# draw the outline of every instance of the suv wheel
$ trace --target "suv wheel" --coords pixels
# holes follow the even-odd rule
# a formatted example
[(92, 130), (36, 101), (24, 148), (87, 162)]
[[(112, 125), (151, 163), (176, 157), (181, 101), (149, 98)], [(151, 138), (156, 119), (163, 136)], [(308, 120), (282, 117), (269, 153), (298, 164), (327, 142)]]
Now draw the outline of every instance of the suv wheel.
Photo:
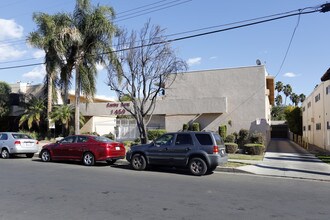
[(192, 158), (189, 162), (189, 169), (192, 174), (197, 176), (201, 176), (205, 174), (207, 171), (207, 166), (204, 160), (200, 158), (196, 157), (197, 158)]
[(10, 155), (7, 149), (3, 149), (1, 152), (1, 156), (3, 159), (7, 159), (11, 156)]
[(132, 167), (136, 170), (143, 170), (145, 169), (147, 164), (146, 160), (144, 156), (140, 154), (135, 154), (132, 158), (131, 163)]

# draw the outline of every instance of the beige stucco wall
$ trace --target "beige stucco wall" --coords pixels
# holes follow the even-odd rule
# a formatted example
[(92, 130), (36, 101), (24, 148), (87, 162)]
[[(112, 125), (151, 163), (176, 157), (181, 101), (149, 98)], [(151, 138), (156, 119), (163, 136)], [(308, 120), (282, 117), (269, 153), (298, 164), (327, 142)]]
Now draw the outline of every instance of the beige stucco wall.
[[(324, 149), (330, 150), (330, 130), (327, 125), (330, 125), (330, 81), (326, 81), (320, 83), (314, 90), (306, 99), (302, 105), (303, 109), (303, 136), (308, 138), (308, 142), (317, 146)], [(315, 102), (315, 97), (320, 93), (320, 100), (317, 102)], [(316, 130), (316, 124), (321, 124), (321, 130)], [(329, 93), (326, 95), (326, 88), (329, 87)], [(308, 107), (308, 103), (311, 103), (310, 107)], [(309, 131), (309, 125), (311, 128)]]

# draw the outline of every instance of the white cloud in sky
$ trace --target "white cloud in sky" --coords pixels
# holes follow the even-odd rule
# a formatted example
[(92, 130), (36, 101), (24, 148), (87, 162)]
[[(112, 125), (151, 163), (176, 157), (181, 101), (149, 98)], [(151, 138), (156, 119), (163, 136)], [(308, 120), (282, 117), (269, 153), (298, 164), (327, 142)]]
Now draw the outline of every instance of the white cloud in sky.
[(98, 63), (97, 62), (96, 67), (97, 71), (99, 72), (103, 70), (104, 68), (104, 66), (102, 64)]
[(201, 63), (202, 58), (201, 57), (197, 57), (195, 58), (190, 58), (187, 60), (187, 64), (190, 66), (202, 64)]
[(290, 72), (286, 73), (282, 76), (292, 78), (299, 76), (297, 74)]
[(44, 78), (46, 74), (45, 65), (41, 65), (34, 68), (34, 69), (29, 72), (28, 72), (24, 74), (23, 73), (23, 77), (28, 79), (30, 80), (34, 79), (32, 80), (39, 80)]
[(45, 52), (43, 50), (39, 50), (33, 53), (33, 57), (39, 59), (39, 58), (43, 58), (45, 56)]
[(23, 27), (19, 25), (13, 20), (0, 19), (0, 40), (4, 40), (14, 38), (21, 38), (23, 35)]
[(24, 50), (19, 50), (14, 47), (11, 46), (7, 44), (1, 44), (0, 42), (0, 61), (8, 60), (13, 59), (14, 59), (18, 58), (22, 56), (27, 52)]
[(217, 59), (217, 56), (213, 56), (208, 59), (212, 60)]

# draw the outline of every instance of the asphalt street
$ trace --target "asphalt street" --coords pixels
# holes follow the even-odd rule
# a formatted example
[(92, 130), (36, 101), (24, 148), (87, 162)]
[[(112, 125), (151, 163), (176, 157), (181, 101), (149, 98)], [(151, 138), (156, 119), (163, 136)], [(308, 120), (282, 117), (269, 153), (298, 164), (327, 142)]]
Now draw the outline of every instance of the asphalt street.
[(76, 162), (61, 163), (57, 162), (44, 163), (37, 159), (15, 158), (6, 160), (0, 159), (0, 220), (25, 219), (116, 219), (328, 219), (330, 215), (330, 183), (322, 181), (301, 180), (284, 178), (217, 172), (207, 176), (199, 177), (192, 176), (183, 170), (171, 169), (156, 169), (149, 171), (133, 171), (126, 165), (115, 166), (111, 167), (102, 162), (93, 167), (85, 167)]

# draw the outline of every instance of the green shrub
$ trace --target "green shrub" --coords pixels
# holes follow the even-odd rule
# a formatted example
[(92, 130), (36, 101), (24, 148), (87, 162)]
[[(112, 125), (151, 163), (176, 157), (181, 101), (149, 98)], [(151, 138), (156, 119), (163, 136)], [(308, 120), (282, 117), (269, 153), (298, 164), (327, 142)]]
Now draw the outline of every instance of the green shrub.
[(108, 138), (112, 140), (116, 139), (115, 138), (114, 134), (112, 134), (111, 132), (108, 134), (103, 135), (103, 136)]
[(236, 153), (238, 149), (238, 145), (235, 143), (225, 143), (226, 151), (227, 153), (234, 154)]
[(187, 124), (183, 124), (183, 131), (188, 131), (189, 129), (189, 125)]
[(254, 134), (250, 134), (249, 139), (250, 143), (260, 144), (264, 144), (264, 137), (262, 133), (252, 133)]
[(245, 129), (241, 129), (239, 132), (238, 136), (238, 140), (237, 141), (240, 148), (243, 148), (245, 144), (247, 144), (249, 141), (249, 130)]
[(226, 138), (227, 134), (227, 126), (225, 125), (221, 125), (220, 127), (219, 125), (218, 131), (219, 135), (224, 139)]
[(166, 133), (166, 130), (162, 129), (156, 129), (152, 130), (148, 130), (147, 135), (148, 135), (148, 139), (152, 141), (153, 140), (157, 139), (157, 138)]
[(230, 143), (235, 143), (236, 139), (234, 135), (233, 134), (229, 134), (231, 135), (226, 136), (225, 140), (224, 138), (225, 142)]
[(124, 144), (126, 148), (130, 148), (134, 142), (132, 141), (123, 141), (123, 145)]
[(261, 144), (245, 144), (244, 147), (245, 153), (252, 155), (261, 155), (263, 154), (265, 150), (265, 146)]
[(200, 123), (196, 122), (192, 124), (192, 131), (200, 131)]

